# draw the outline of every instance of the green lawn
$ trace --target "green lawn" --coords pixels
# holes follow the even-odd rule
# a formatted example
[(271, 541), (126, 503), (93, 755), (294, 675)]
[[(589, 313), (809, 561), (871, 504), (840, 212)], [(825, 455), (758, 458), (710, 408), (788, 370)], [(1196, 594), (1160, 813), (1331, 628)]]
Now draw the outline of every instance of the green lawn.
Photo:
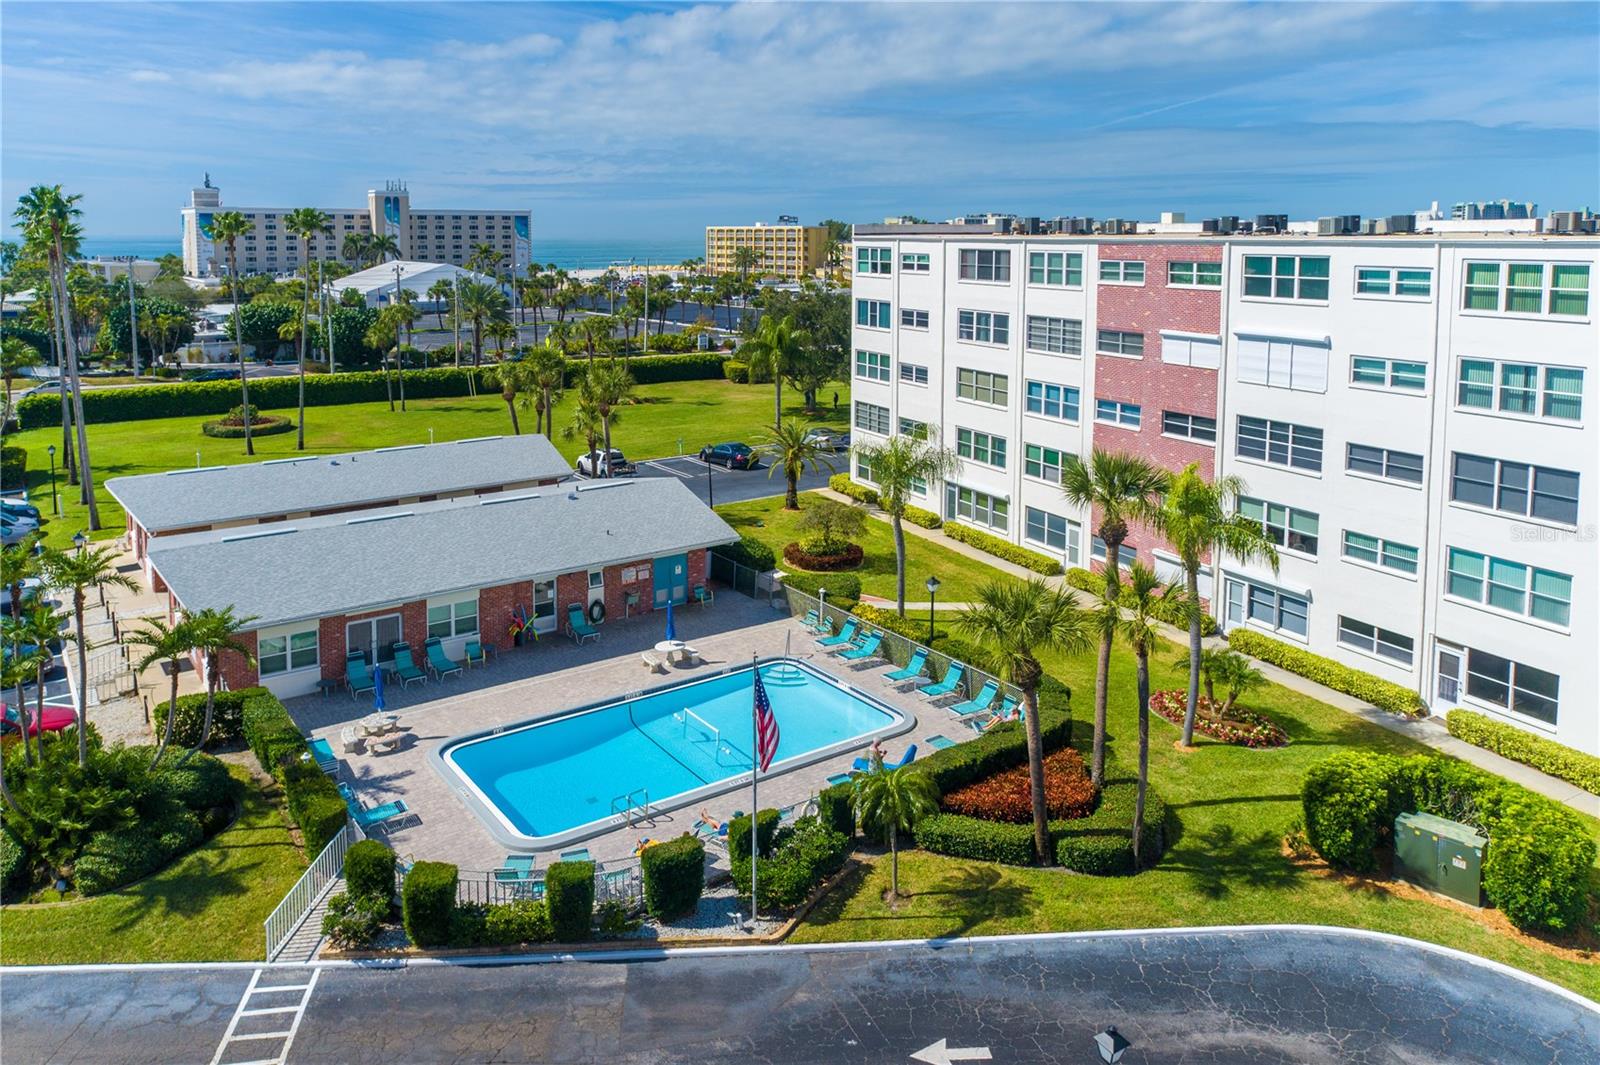
[[(639, 386), (637, 405), (625, 409), (613, 425), (613, 444), (637, 459), (696, 451), (705, 444), (742, 438), (752, 443), (771, 420), (773, 395), (770, 385), (736, 385), (721, 379)], [(254, 460), (245, 455), (242, 441), (210, 438), (199, 431), (207, 416), (120, 422), (88, 426), (104, 538), (122, 534), (122, 511), (101, 486), (106, 478), (164, 471), (172, 468), (265, 460), (296, 455), (294, 432), (258, 438)], [(441, 441), (512, 432), (508, 410), (497, 392), (472, 398), (410, 400), (407, 412), (389, 411), (386, 402), (306, 408), (307, 453), (331, 453), (429, 441)], [(28, 449), (28, 488), (46, 516), (46, 538), (59, 544), (86, 527), (86, 510), (58, 476), (63, 514), (49, 520), (49, 445), (62, 443), (59, 427), (9, 434), (5, 443)], [(555, 411), (555, 444), (571, 460), (585, 448), (580, 438), (563, 439), (558, 430), (570, 420), (575, 396), (570, 391)], [(848, 385), (840, 385), (840, 414), (818, 415), (817, 423), (844, 428), (848, 418)], [(785, 416), (805, 418), (797, 394), (786, 388)], [(535, 428), (533, 412), (518, 411), (523, 433)], [(293, 407), (276, 413), (294, 415)], [(832, 384), (823, 392), (831, 400)]]
[(128, 888), (89, 899), (57, 904), (6, 907), (0, 914), (0, 962), (10, 965), (121, 962), (259, 960), (264, 954), (263, 922), (304, 870), (305, 862), (292, 842), (285, 817), (245, 769), (231, 765), (230, 772), (245, 785), (242, 810), (235, 823), (196, 850), (151, 877)]
[[(941, 583), (938, 601), (965, 602), (976, 598), (979, 587), (990, 580), (1007, 578), (1000, 572), (936, 543), (906, 532), (907, 565), (907, 601), (927, 602), (926, 579), (935, 574)], [(802, 512), (784, 511), (781, 497), (718, 506), (717, 511), (736, 531), (753, 536), (770, 546), (778, 557), (780, 567), (787, 566), (782, 557), (783, 546), (800, 539)], [(863, 564), (851, 572), (861, 578), (863, 592), (893, 600), (896, 593), (896, 571), (892, 528), (885, 522), (868, 516), (864, 534), (856, 539), (866, 552)], [(842, 472), (847, 460), (841, 456), (835, 461)], [(802, 494), (802, 508), (812, 496)]]
[[(1289, 731), (1292, 741), (1285, 749), (1254, 751), (1199, 738), (1199, 749), (1186, 755), (1174, 749), (1179, 729), (1152, 714), (1151, 780), (1182, 820), (1182, 834), (1157, 867), (1136, 877), (1103, 878), (953, 859), (912, 851), (902, 856), (899, 881), (913, 896), (891, 913), (881, 899), (888, 885), (888, 859), (875, 860), (822, 901), (794, 936), (799, 942), (1117, 928), (1289, 922), (1363, 927), (1439, 943), (1505, 962), (1600, 999), (1600, 966), (1593, 958), (1547, 951), (1507, 930), (1496, 914), (1488, 921), (1450, 903), (1428, 901), (1372, 883), (1358, 885), (1299, 867), (1281, 854), (1281, 837), (1299, 812), (1298, 788), (1306, 768), (1341, 748), (1359, 747), (1405, 754), (1422, 751), (1421, 745), (1306, 696), (1273, 685), (1245, 702), (1270, 713)], [(1130, 765), (1137, 753), (1132, 655), (1120, 647), (1113, 661), (1110, 735), (1121, 759)], [(1088, 720), (1093, 714), (1093, 654), (1048, 660), (1047, 668), (1072, 686), (1074, 713)], [(1182, 652), (1167, 644), (1153, 664), (1155, 687), (1182, 687), (1183, 674), (1170, 665)], [(1600, 822), (1587, 818), (1590, 831), (1600, 837)]]

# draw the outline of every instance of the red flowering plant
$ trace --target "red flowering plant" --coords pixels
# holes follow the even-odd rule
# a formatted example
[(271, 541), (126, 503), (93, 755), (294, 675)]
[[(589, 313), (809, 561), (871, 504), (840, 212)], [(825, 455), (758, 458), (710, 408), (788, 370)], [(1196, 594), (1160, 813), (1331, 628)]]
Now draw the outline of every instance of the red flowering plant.
[[(957, 789), (944, 796), (941, 805), (946, 812), (995, 821), (1027, 823), (1032, 821), (1032, 800), (1028, 765), (1022, 764)], [(1053, 821), (1087, 817), (1095, 808), (1097, 793), (1078, 752), (1070, 746), (1047, 755), (1043, 761), (1047, 814)]]
[[(1195, 724), (1196, 730), (1220, 742), (1253, 748), (1281, 747), (1288, 743), (1288, 737), (1283, 728), (1265, 715), (1236, 706), (1225, 708), (1207, 696), (1200, 695)], [(1181, 727), (1186, 716), (1186, 693), (1178, 690), (1154, 691), (1150, 698), (1150, 709), (1159, 716)]]

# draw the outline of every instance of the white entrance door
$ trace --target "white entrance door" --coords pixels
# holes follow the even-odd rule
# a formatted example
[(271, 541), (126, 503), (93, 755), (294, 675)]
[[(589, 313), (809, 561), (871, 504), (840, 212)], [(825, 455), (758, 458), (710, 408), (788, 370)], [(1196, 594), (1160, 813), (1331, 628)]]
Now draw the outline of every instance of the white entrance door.
[(1435, 682), (1432, 705), (1435, 713), (1442, 713), (1460, 705), (1464, 679), (1464, 652), (1462, 648), (1440, 642), (1436, 647)]
[(556, 580), (534, 581), (533, 590), (533, 612), (532, 623), (536, 632), (543, 633), (554, 632), (557, 628), (556, 605)]
[[(353, 622), (347, 623), (346, 642), (347, 652), (363, 651), (369, 666), (377, 662), (393, 662), (393, 644), (402, 639), (401, 617), (398, 613)], [(413, 649), (415, 655), (421, 649)]]

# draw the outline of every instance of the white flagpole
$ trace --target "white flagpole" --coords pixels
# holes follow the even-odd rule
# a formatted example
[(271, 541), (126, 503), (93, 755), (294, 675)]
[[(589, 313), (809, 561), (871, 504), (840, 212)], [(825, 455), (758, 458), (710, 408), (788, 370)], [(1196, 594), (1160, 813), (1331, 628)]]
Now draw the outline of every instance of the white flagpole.
[(757, 784), (759, 773), (759, 741), (757, 733), (757, 717), (755, 693), (755, 685), (758, 681), (756, 655), (752, 653), (752, 747), (752, 787), (751, 836), (750, 845), (752, 892), (751, 905), (752, 931), (758, 915), (757, 875), (759, 806)]

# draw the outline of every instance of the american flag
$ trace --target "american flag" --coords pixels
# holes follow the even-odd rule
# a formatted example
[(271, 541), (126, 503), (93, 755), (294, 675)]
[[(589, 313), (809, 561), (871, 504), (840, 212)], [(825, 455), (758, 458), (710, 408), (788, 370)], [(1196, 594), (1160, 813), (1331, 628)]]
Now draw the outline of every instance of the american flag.
[(754, 680), (754, 709), (757, 740), (757, 758), (761, 772), (767, 772), (778, 748), (780, 735), (778, 725), (758, 670), (753, 670)]

